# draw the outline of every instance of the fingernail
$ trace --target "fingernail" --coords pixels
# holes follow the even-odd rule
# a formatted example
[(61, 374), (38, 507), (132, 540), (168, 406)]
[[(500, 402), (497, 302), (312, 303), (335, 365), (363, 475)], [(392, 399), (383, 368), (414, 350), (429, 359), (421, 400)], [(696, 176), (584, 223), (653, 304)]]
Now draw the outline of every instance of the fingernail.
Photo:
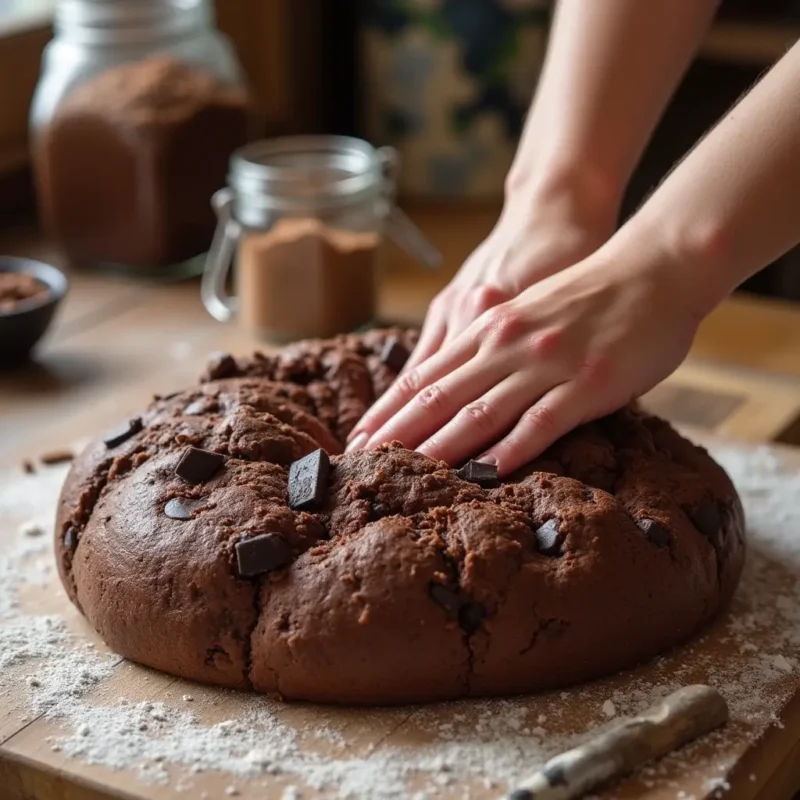
[(498, 462), (496, 457), (490, 453), (487, 453), (475, 459), (479, 463), (496, 466)]
[(358, 434), (347, 444), (345, 452), (350, 452), (362, 449), (369, 439), (369, 434), (366, 432), (362, 432)]

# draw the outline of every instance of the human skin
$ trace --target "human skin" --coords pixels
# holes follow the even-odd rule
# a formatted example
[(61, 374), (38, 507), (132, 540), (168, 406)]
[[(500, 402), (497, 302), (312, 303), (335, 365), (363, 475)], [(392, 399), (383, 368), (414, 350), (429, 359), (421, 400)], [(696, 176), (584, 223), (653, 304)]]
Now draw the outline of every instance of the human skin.
[(660, 116), (710, 22), (719, 0), (605, 0), (601, 3), (587, 3), (583, 0), (561, 0), (557, 8), (545, 64), (513, 165), (507, 177), (504, 208), (493, 231), (463, 265), (453, 280), (431, 303), (419, 341), (406, 369), (422, 363), (444, 344), (448, 344), (488, 308), (508, 300), (535, 283), (585, 258), (613, 234), (624, 189)]
[(351, 436), (351, 446), (371, 448), (394, 438), (433, 457), (455, 463), (480, 453), (479, 460), (495, 463), (501, 476), (521, 466), (575, 426), (608, 413), (649, 390), (681, 364), (701, 320), (740, 283), (800, 241), (796, 209), (800, 203), (800, 102), (796, 90), (800, 77), (800, 44), (794, 46), (694, 149), (644, 205), (613, 237), (583, 260), (528, 287), (515, 296), (488, 309), (424, 360), (415, 362), (363, 418)]

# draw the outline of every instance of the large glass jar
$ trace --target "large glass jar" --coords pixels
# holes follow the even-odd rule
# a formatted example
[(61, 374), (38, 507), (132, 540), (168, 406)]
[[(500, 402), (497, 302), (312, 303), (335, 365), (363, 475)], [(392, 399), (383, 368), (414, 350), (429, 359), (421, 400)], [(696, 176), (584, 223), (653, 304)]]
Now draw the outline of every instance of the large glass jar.
[(237, 59), (226, 39), (215, 28), (209, 0), (61, 0), (55, 12), (55, 37), (47, 48), (31, 114), (33, 157), (41, 215), (45, 228), (70, 262), (129, 268), (161, 276), (197, 269), (188, 259), (208, 249), (215, 222), (209, 199), (224, 184), (229, 155), (251, 137), (251, 103)]
[[(374, 149), (369, 143), (355, 138), (335, 136), (297, 136), (253, 143), (237, 151), (230, 162), (229, 186), (214, 197), (220, 224), (209, 256), (202, 287), (203, 301), (210, 314), (222, 322), (238, 316), (247, 329), (276, 342), (315, 336), (325, 337), (352, 330), (375, 320), (376, 293), (383, 238), (389, 236), (426, 266), (437, 267), (441, 256), (394, 203), (397, 157), (391, 148)], [(229, 269), (235, 262), (234, 297), (226, 291)]]

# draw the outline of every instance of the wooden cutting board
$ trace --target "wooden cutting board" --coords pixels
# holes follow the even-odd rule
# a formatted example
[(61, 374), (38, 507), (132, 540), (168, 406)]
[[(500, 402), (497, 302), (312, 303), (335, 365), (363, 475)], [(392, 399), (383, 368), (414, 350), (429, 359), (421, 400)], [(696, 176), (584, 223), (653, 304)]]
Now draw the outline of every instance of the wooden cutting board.
[[(0, 577), (17, 576), (5, 588), (19, 603), (2, 622), (3, 629), (41, 631), (43, 615), (51, 615), (58, 644), (40, 658), (35, 651), (40, 635), (32, 636), (34, 654), (4, 668), (0, 678), (0, 796), (11, 799), (82, 800), (111, 797), (154, 798), (264, 798), (336, 796), (335, 785), (348, 785), (356, 797), (424, 796), (493, 798), (563, 747), (573, 746), (607, 720), (609, 699), (617, 715), (633, 713), (679, 685), (705, 681), (719, 686), (732, 703), (733, 721), (729, 728), (634, 776), (601, 796), (653, 800), (700, 798), (724, 797), (788, 800), (800, 785), (800, 628), (796, 610), (800, 602), (800, 549), (790, 544), (800, 525), (799, 509), (764, 513), (771, 484), (758, 478), (759, 471), (779, 464), (789, 482), (800, 470), (800, 452), (788, 449), (754, 449), (715, 441), (714, 445), (746, 478), (745, 504), (753, 520), (747, 576), (730, 612), (700, 639), (636, 670), (569, 690), (510, 700), (469, 701), (415, 708), (341, 709), (294, 704), (196, 685), (132, 665), (111, 655), (66, 600), (52, 566), (48, 530), (40, 539), (20, 530), (32, 516), (49, 515), (65, 467), (42, 468), (36, 475), (24, 475), (19, 466), (20, 451), (5, 454), (0, 483)], [(46, 714), (40, 702), (62, 684), (79, 686), (75, 696), (65, 693)], [(104, 409), (94, 419), (93, 428), (113, 420)], [(136, 730), (127, 741), (120, 730), (126, 725)], [(308, 788), (306, 781), (328, 787), (320, 791)], [(149, 726), (146, 734), (137, 729), (143, 719)], [(76, 673), (89, 667), (87, 680)], [(84, 656), (70, 659), (74, 647)]]
[[(10, 648), (0, 651), (0, 795), (11, 800), (97, 800), (101, 798), (281, 798), (289, 785), (312, 798), (303, 781), (337, 777), (352, 781), (353, 796), (388, 796), (402, 769), (425, 768), (409, 774), (405, 794), (432, 784), (427, 796), (492, 798), (504, 787), (484, 785), (485, 776), (507, 780), (540, 766), (541, 759), (607, 722), (602, 706), (610, 699), (621, 716), (680, 683), (711, 680), (734, 698), (734, 724), (726, 731), (611, 789), (602, 796), (654, 800), (708, 800), (729, 782), (735, 800), (788, 800), (800, 785), (800, 683), (796, 663), (800, 641), (789, 639), (794, 629), (786, 598), (796, 599), (800, 562), (787, 543), (800, 532), (796, 511), (779, 522), (780, 531), (753, 528), (748, 578), (729, 615), (697, 641), (638, 670), (574, 689), (515, 700), (468, 702), (420, 708), (353, 710), (294, 705), (192, 685), (110, 657), (68, 602), (55, 577), (47, 540), (20, 534), (19, 525), (50, 511), (63, 467), (23, 476), (20, 461), (90, 436), (148, 401), (152, 395), (192, 383), (206, 354), (213, 350), (249, 351), (255, 343), (235, 328), (215, 325), (200, 307), (196, 286), (135, 287), (92, 276), (77, 276), (57, 332), (45, 349), (40, 367), (1, 382), (0, 410), (0, 600), (19, 602), (0, 622), (0, 637), (17, 630), (16, 652), (30, 629), (32, 643), (40, 642), (44, 615), (53, 616), (54, 646), (7, 665)], [(694, 360), (646, 399), (646, 404), (695, 431), (751, 440), (792, 439), (800, 407), (798, 383)], [(124, 749), (118, 728), (123, 699), (152, 729), (151, 741), (163, 740), (179, 762), (200, 742), (212, 746), (194, 768), (152, 759), (164, 752), (137, 739), (149, 762)], [(383, 307), (389, 317), (415, 320), (444, 277), (396, 275), (387, 280)], [(432, 216), (430, 227), (437, 241), (453, 240), (447, 260), (456, 265), (474, 243), (463, 232), (481, 236), (480, 226), (465, 225), (461, 213)], [(791, 337), (796, 315), (785, 312), (787, 329), (773, 341), (762, 341), (768, 328), (749, 325), (748, 340), (761, 337), (753, 355), (773, 354), (780, 364), (797, 364)], [(41, 694), (52, 696), (52, 671), (65, 666), (56, 685), (78, 686), (67, 716), (51, 719), (41, 711)], [(251, 778), (216, 768), (233, 739), (244, 748), (232, 765), (242, 772), (242, 757), (257, 752)], [(99, 655), (82, 659), (98, 668), (84, 677), (64, 652), (92, 644)], [(789, 473), (800, 471), (800, 450), (770, 449)], [(87, 762), (104, 749), (114, 744), (122, 770)], [(297, 768), (301, 775), (261, 773), (260, 757)], [(767, 504), (770, 490), (755, 484), (747, 507)], [(778, 655), (787, 660), (791, 673), (768, 667)], [(150, 784), (137, 773), (144, 765), (149, 776), (168, 780)], [(754, 465), (769, 459), (758, 449), (751, 455)], [(83, 757), (69, 757), (66, 751), (78, 749), (85, 742)], [(259, 714), (261, 729), (246, 717)]]

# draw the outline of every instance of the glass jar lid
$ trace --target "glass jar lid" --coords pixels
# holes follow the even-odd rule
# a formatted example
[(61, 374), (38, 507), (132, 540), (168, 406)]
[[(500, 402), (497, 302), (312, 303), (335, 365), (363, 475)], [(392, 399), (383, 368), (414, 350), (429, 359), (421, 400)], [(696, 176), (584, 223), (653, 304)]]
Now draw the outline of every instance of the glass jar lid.
[(54, 25), (56, 32), (87, 43), (118, 44), (159, 36), (179, 35), (199, 27), (210, 26), (213, 22), (213, 13), (209, 0), (60, 0), (55, 10)]
[(362, 202), (386, 192), (394, 193), (393, 177), (387, 168), (393, 158), (393, 151), (376, 149), (363, 140), (341, 136), (294, 136), (256, 142), (239, 149), (232, 157), (228, 183), (234, 192), (235, 216), (241, 223), (258, 225), (263, 217), (273, 211), (296, 212), (312, 212)]

